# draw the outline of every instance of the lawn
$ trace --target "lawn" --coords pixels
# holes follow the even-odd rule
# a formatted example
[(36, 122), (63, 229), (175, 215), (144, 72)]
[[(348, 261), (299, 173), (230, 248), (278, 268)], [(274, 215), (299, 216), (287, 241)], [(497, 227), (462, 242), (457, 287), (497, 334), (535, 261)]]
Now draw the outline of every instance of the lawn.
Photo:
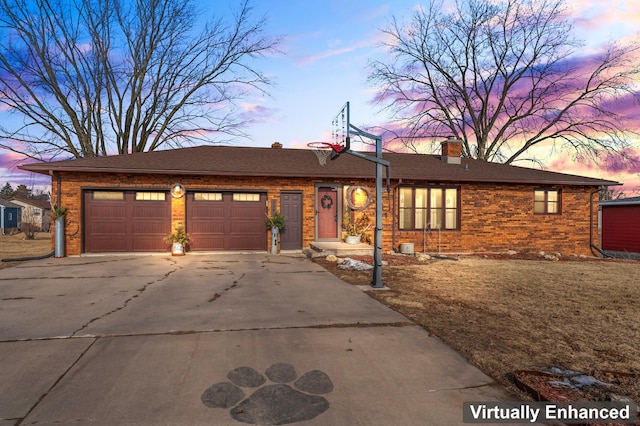
[[(441, 339), (486, 373), (513, 390), (513, 372), (517, 370), (536, 370), (555, 367), (589, 373), (608, 371), (640, 374), (640, 262), (591, 260), (492, 259), (477, 257), (464, 257), (457, 260), (433, 260), (421, 265), (410, 257), (399, 261), (400, 256), (390, 256), (390, 265), (383, 267), (383, 282), (390, 290), (371, 290), (368, 294), (401, 313)], [(317, 257), (317, 261), (342, 279), (352, 284), (367, 285), (371, 282), (371, 272), (343, 271), (332, 262)], [(640, 385), (636, 379), (634, 389), (626, 389), (636, 400), (640, 399)]]
[[(51, 233), (35, 233), (35, 240), (26, 240), (23, 233), (19, 233), (14, 235), (0, 235), (0, 260), (8, 258), (20, 258), (24, 257), (45, 255), (52, 251), (51, 238)], [(0, 262), (0, 269), (17, 264), (14, 262)]]

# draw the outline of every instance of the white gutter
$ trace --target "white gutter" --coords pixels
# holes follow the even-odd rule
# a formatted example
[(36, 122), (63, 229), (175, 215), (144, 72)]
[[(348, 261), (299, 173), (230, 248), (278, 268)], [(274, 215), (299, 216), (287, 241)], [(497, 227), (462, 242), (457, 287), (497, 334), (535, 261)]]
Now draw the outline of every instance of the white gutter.
[(632, 205), (640, 205), (640, 200), (632, 200), (628, 201), (622, 200), (611, 200), (607, 201), (600, 201), (600, 206), (613, 206)]
[(0, 206), (0, 226), (1, 234), (4, 235), (5, 235), (4, 215), (5, 206), (1, 205)]

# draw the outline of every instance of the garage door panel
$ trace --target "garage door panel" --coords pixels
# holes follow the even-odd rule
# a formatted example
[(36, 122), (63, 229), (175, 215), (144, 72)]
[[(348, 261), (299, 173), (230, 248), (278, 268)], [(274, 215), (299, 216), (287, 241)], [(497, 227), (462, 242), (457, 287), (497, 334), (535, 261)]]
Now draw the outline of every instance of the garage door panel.
[(171, 230), (171, 217), (170, 200), (163, 195), (165, 200), (160, 201), (136, 200), (135, 191), (114, 191), (122, 194), (122, 199), (118, 200), (104, 199), (94, 199), (92, 191), (85, 191), (85, 198), (84, 237), (85, 247), (84, 252), (92, 252), (167, 251), (168, 247), (164, 240)]
[(225, 238), (223, 233), (217, 236), (211, 234), (207, 235), (200, 234), (196, 237), (192, 236), (191, 240), (189, 244), (189, 249), (193, 251), (198, 251), (219, 250), (224, 247)]
[(195, 251), (236, 250), (266, 250), (266, 229), (265, 224), (266, 194), (259, 194), (259, 201), (246, 201), (246, 197), (235, 197), (243, 200), (234, 200), (233, 193), (221, 193), (217, 198), (204, 196), (199, 193), (189, 193), (187, 199), (187, 231), (191, 237), (190, 249)]
[(230, 226), (229, 238), (233, 239), (235, 237), (240, 238), (244, 238), (247, 234), (254, 238), (261, 234), (261, 229), (254, 224), (250, 223), (235, 223)]
[(124, 203), (119, 203), (116, 205), (93, 205), (91, 208), (91, 213), (92, 217), (97, 218), (105, 218), (110, 220), (123, 222), (125, 219), (126, 211), (126, 207)]
[(161, 236), (155, 236), (139, 235), (133, 237), (131, 251), (138, 252), (167, 251), (167, 245), (163, 244), (161, 249), (159, 249), (158, 244), (158, 237), (162, 240), (166, 237), (166, 233)]
[[(158, 222), (166, 222), (166, 217), (164, 208), (166, 203), (158, 203), (154, 202), (153, 205), (139, 206), (133, 206), (133, 217), (142, 219), (147, 220), (154, 220)], [(136, 203), (149, 203), (151, 202), (145, 201), (136, 201)]]

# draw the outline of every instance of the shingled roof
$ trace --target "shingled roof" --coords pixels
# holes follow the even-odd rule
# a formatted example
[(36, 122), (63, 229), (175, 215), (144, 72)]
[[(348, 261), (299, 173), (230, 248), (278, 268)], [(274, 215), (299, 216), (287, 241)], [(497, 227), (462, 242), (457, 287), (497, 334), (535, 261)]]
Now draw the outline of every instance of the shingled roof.
[[(49, 175), (53, 171), (68, 172), (201, 175), (223, 176), (298, 177), (321, 178), (375, 178), (375, 164), (351, 155), (344, 154), (334, 161), (328, 161), (325, 167), (320, 166), (315, 155), (309, 149), (286, 149), (224, 146), (198, 146), (170, 150), (29, 164), (20, 166), (21, 169)], [(449, 164), (442, 161), (440, 156), (399, 153), (384, 153), (383, 158), (390, 162), (390, 175), (392, 179), (413, 179), (434, 182), (476, 182), (554, 184), (586, 186), (619, 185), (612, 181), (462, 158), (460, 164)]]

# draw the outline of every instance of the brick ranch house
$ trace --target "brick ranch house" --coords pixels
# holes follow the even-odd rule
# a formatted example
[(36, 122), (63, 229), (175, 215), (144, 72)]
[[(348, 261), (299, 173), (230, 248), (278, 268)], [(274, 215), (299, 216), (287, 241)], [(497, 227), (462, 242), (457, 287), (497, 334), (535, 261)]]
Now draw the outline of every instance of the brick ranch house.
[[(270, 233), (265, 227), (266, 216), (278, 211), (288, 218), (281, 236), (280, 250), (301, 250), (316, 242), (341, 241), (343, 224), (366, 213), (373, 223), (375, 215), (375, 164), (347, 154), (321, 168), (313, 152), (305, 149), (282, 149), (279, 143), (269, 148), (206, 146), (24, 165), (22, 169), (52, 176), (52, 194), (68, 212), (65, 244), (68, 255), (103, 252), (138, 252), (169, 251), (163, 237), (182, 225), (191, 236), (190, 251), (241, 250), (270, 251)], [(537, 250), (567, 254), (590, 255), (597, 239), (598, 189), (616, 182), (460, 158), (460, 142), (444, 141), (442, 156), (393, 153), (383, 154), (390, 163), (390, 191), (383, 195), (383, 251), (396, 250), (404, 243), (414, 244), (416, 252), (462, 253)], [(367, 194), (371, 203), (363, 210), (352, 210), (346, 197), (360, 197), (365, 207)], [(178, 198), (171, 195), (171, 188), (179, 183), (186, 194)]]

